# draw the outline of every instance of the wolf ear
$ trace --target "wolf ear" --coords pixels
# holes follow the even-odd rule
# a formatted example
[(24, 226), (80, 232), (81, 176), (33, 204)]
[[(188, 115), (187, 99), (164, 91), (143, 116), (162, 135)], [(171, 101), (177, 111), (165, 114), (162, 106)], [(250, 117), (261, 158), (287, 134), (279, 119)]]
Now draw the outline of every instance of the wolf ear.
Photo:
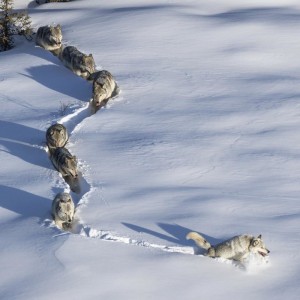
[(93, 55), (91, 54), (87, 55), (90, 57), (93, 57)]
[(261, 233), (257, 238), (259, 239), (263, 238), (262, 237)]

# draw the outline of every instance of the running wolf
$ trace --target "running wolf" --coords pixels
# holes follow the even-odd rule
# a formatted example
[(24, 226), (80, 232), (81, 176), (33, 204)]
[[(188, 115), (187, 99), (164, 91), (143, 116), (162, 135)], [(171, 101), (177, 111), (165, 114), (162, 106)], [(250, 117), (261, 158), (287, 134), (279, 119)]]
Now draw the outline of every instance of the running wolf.
[(213, 246), (207, 241), (206, 241), (204, 237), (199, 234), (195, 232), (191, 232), (187, 234), (186, 238), (194, 240), (197, 246), (206, 250), (207, 250), (206, 255), (213, 258), (218, 257), (235, 260), (241, 262), (245, 260), (250, 253), (258, 254), (264, 257), (268, 255), (271, 252), (266, 248), (261, 235), (257, 237), (250, 235), (244, 235), (236, 236), (230, 239)]
[(92, 74), (90, 78), (93, 80), (93, 96), (92, 101), (96, 108), (106, 104), (110, 98), (111, 98), (119, 94), (119, 88), (112, 75), (109, 71), (103, 70), (102, 70)]
[(66, 46), (61, 52), (59, 56), (59, 57), (63, 64), (77, 75), (82, 77), (86, 79), (89, 79), (90, 75), (95, 72), (95, 63), (92, 54), (87, 55), (81, 52), (75, 47), (71, 46)]
[(72, 223), (74, 216), (75, 211), (75, 207), (74, 203), (70, 194), (66, 193), (61, 193), (57, 194), (52, 203), (52, 216), (57, 226), (61, 228), (62, 229), (67, 229), (71, 228)]
[(46, 138), (47, 144), (51, 152), (51, 150), (53, 150), (58, 147), (64, 147), (66, 144), (68, 140), (68, 133), (66, 128), (61, 124), (54, 124), (47, 129), (46, 134)]
[(53, 165), (57, 171), (61, 173), (63, 177), (69, 177), (69, 176), (77, 180), (78, 176), (77, 164), (77, 160), (76, 156), (72, 156), (70, 152), (65, 148), (64, 147), (60, 147), (55, 149), (52, 153), (50, 151), (50, 159)]
[(55, 51), (61, 48), (62, 44), (62, 33), (60, 24), (54, 27), (55, 26), (50, 26), (46, 25), (48, 26), (43, 26), (38, 28), (36, 36), (36, 44), (41, 47), (47, 50), (51, 51)]

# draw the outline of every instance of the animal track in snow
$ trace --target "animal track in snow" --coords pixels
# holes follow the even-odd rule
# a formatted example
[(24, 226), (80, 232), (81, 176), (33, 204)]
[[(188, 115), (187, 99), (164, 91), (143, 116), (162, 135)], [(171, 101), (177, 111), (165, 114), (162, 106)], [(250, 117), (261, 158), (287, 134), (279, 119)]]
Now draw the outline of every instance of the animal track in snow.
[[(67, 234), (75, 234), (87, 238), (99, 239), (104, 241), (121, 243), (129, 245), (137, 246), (149, 249), (154, 249), (170, 253), (194, 255), (195, 251), (193, 247), (181, 246), (169, 246), (146, 242), (147, 241), (133, 239), (129, 237), (117, 235), (110, 231), (102, 230), (98, 230), (83, 224), (77, 219), (75, 219), (74, 226), (70, 230), (65, 232), (61, 231), (56, 236)], [(63, 124), (67, 128), (70, 138), (72, 138), (80, 128), (84, 120), (92, 115), (91, 106), (89, 102), (80, 108), (80, 106), (73, 111), (59, 119), (57, 123)], [(80, 187), (77, 191), (77, 184), (73, 185), (73, 182), (67, 182), (73, 191), (78, 192), (73, 197), (76, 206), (81, 205), (86, 205), (88, 202), (89, 195), (93, 190), (92, 186), (84, 177), (81, 173), (80, 180)], [(235, 262), (218, 258), (214, 261), (223, 262), (236, 266), (238, 266)], [(56, 227), (53, 221), (45, 220), (43, 225), (51, 227)], [(215, 165), (212, 168), (199, 175), (200, 176), (215, 169)], [(63, 187), (56, 185), (56, 187), (61, 189)], [(197, 257), (205, 257), (202, 255), (197, 255)], [(69, 192), (68, 188), (64, 192)]]

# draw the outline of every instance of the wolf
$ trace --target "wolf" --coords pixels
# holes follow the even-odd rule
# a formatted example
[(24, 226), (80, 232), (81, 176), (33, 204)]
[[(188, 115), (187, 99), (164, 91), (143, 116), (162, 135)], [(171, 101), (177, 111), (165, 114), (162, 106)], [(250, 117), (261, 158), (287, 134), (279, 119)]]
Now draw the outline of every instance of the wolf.
[(56, 26), (43, 26), (38, 28), (36, 36), (36, 44), (41, 47), (49, 51), (56, 51), (62, 48), (62, 32), (61, 27), (59, 24)]
[(68, 2), (72, 0), (36, 0), (37, 5), (38, 4), (42, 4), (54, 2)]
[(53, 150), (58, 147), (64, 147), (66, 144), (69, 138), (67, 130), (62, 124), (57, 124), (59, 123), (52, 125), (47, 129), (46, 134), (46, 141), (50, 151)]
[(119, 94), (120, 91), (118, 86), (112, 75), (109, 71), (105, 70), (102, 70), (91, 74), (90, 78), (93, 80), (93, 93), (92, 102), (96, 108), (106, 104), (110, 98), (111, 98)]
[(78, 177), (77, 160), (76, 156), (71, 155), (71, 153), (64, 147), (59, 147), (52, 151), (50, 153), (50, 159), (55, 169), (62, 174), (63, 177), (72, 177), (73, 179), (77, 179)]
[(251, 235), (242, 235), (236, 236), (230, 239), (213, 246), (202, 236), (196, 232), (189, 232), (186, 237), (188, 239), (194, 240), (197, 246), (206, 250), (205, 255), (213, 258), (219, 257), (234, 260), (239, 262), (243, 262), (247, 258), (250, 253), (258, 254), (265, 258), (270, 252), (266, 247), (262, 239), (262, 236), (255, 237)]
[(82, 77), (86, 79), (89, 79), (90, 75), (95, 72), (96, 68), (94, 59), (92, 55), (92, 54), (87, 55), (79, 51), (76, 47), (72, 46), (68, 46), (63, 49), (59, 55), (59, 57), (63, 64), (77, 75)]
[(57, 226), (61, 228), (62, 229), (67, 229), (71, 228), (72, 222), (74, 218), (75, 211), (75, 207), (74, 203), (70, 194), (66, 193), (60, 193), (56, 195), (57, 196), (53, 199), (52, 206), (52, 216)]

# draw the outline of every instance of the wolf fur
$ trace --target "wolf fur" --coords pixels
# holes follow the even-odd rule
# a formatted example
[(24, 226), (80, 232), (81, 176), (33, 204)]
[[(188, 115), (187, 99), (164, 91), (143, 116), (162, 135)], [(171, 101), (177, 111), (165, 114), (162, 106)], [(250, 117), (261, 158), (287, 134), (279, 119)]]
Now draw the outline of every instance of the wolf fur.
[(94, 105), (94, 106), (98, 107), (106, 104), (109, 99), (119, 94), (119, 88), (112, 75), (109, 71), (105, 70), (101, 70), (92, 74), (90, 77), (93, 81), (93, 96), (92, 101)]
[(55, 169), (59, 172), (65, 177), (70, 176), (75, 179), (78, 178), (77, 161), (77, 160), (76, 156), (72, 156), (70, 152), (66, 148), (62, 147), (60, 147), (51, 152), (50, 153), (50, 159)]
[(45, 49), (50, 51), (54, 51), (60, 49), (62, 46), (62, 33), (60, 24), (54, 27), (55, 26), (50, 26), (46, 25), (48, 26), (43, 26), (38, 28), (36, 36), (36, 44), (41, 47)]
[(203, 249), (207, 250), (206, 255), (213, 258), (218, 257), (239, 261), (241, 262), (247, 258), (250, 253), (258, 254), (264, 257), (268, 255), (271, 252), (266, 248), (261, 235), (257, 237), (250, 235), (242, 235), (236, 236), (230, 239), (213, 246), (202, 236), (198, 233), (194, 232), (191, 232), (187, 234), (186, 238), (195, 241), (196, 245)]
[(53, 150), (58, 147), (64, 147), (66, 144), (68, 140), (68, 133), (66, 128), (61, 124), (54, 124), (47, 129), (46, 134), (46, 140), (50, 151)]
[(70, 194), (66, 193), (60, 193), (58, 194), (57, 194), (52, 203), (52, 216), (57, 226), (58, 226), (63, 229), (69, 229), (71, 226), (74, 217), (75, 211), (75, 207), (74, 203)]
[(42, 4), (54, 2), (68, 2), (72, 0), (36, 0), (37, 5), (38, 4)]
[(59, 57), (63, 64), (73, 72), (77, 75), (82, 77), (86, 79), (89, 79), (90, 75), (95, 72), (95, 63), (92, 54), (87, 55), (79, 51), (76, 47), (72, 46), (68, 46), (63, 49), (59, 55)]

